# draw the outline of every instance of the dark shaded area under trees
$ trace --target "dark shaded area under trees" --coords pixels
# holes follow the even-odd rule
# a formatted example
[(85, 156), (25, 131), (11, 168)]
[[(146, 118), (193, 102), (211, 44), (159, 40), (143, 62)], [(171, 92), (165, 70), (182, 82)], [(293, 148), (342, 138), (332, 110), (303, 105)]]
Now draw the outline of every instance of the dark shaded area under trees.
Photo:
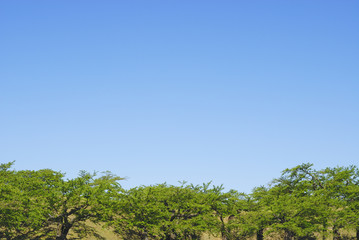
[(34, 171), (27, 170), (17, 171), (12, 169), (13, 162), (0, 165), (0, 239), (14, 240), (29, 239), (49, 239), (62, 240), (71, 239), (69, 233), (75, 233), (80, 239), (90, 235), (97, 237), (96, 230), (85, 223), (90, 221), (102, 227), (110, 229), (122, 239), (150, 240), (201, 239), (205, 233), (226, 240), (255, 238), (260, 240), (272, 237), (286, 240), (317, 239), (359, 239), (359, 169), (355, 166), (328, 168), (320, 170), (313, 169), (311, 164), (303, 164), (293, 168), (284, 170), (279, 178), (273, 180), (269, 185), (255, 188), (250, 194), (240, 193), (234, 190), (225, 192), (223, 186), (214, 186), (210, 184), (194, 185), (183, 182), (178, 186), (163, 184), (148, 186), (141, 186), (127, 190), (123, 189), (118, 182), (123, 179), (108, 172), (99, 176), (82, 171), (77, 178), (65, 180), (64, 174), (50, 169)]

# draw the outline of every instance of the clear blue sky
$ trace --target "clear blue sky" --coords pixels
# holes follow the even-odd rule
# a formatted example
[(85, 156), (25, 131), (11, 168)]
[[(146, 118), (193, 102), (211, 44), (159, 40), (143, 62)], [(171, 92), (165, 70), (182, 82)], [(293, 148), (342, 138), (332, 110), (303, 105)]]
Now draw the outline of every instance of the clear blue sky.
[(125, 188), (166, 182), (174, 185), (181, 179), (197, 184), (213, 180), (214, 184), (249, 192), (253, 187), (266, 184), (284, 169), (306, 162), (311, 162), (319, 169), (329, 166), (359, 164), (359, 2), (354, 0), (339, 1), (325, 0), (261, 0), (211, 1), (207, 0), (141, 1), (80, 1), (0, 1), (0, 162), (16, 160), (15, 169), (35, 169), (48, 168), (66, 172), (68, 177), (75, 177), (80, 170), (97, 171), (110, 170), (118, 175), (129, 177), (122, 183)]

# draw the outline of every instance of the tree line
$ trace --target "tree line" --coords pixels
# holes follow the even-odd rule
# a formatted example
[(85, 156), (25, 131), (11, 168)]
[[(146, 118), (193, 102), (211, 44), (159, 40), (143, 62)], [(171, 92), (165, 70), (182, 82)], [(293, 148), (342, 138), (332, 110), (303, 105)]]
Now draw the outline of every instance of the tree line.
[(283, 171), (280, 177), (275, 179), (267, 186), (256, 187), (248, 194), (232, 190), (225, 192), (223, 186), (214, 186), (209, 183), (194, 185), (183, 182), (178, 186), (163, 184), (136, 187), (128, 190), (122, 188), (120, 184), (121, 178), (108, 171), (99, 175), (82, 171), (75, 179), (65, 179), (64, 174), (50, 169), (17, 171), (13, 169), (13, 162), (0, 164), (0, 239), (14, 240), (31, 239), (46, 239), (67, 240), (72, 233), (80, 239), (90, 235), (99, 238), (95, 229), (87, 223), (90, 221), (119, 235), (119, 239), (136, 240), (148, 240), (201, 239), (204, 234), (215, 236), (224, 240), (251, 239), (263, 240), (267, 238), (288, 240), (315, 239), (359, 239), (359, 169), (355, 166), (327, 168), (315, 171), (312, 164), (303, 164)]

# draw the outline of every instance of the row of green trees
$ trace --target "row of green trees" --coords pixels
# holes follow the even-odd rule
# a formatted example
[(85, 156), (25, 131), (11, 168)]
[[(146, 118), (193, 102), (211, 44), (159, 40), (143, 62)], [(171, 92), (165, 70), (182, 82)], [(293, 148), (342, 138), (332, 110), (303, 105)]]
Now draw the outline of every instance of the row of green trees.
[(99, 175), (82, 172), (75, 179), (65, 179), (62, 173), (48, 169), (33, 171), (28, 170), (18, 171), (12, 169), (13, 163), (0, 164), (0, 239), (51, 239), (62, 240), (69, 239), (70, 233), (84, 239), (87, 235), (97, 236), (96, 230), (88, 224), (89, 221), (109, 229), (124, 239), (159, 240), (188, 239), (200, 239), (205, 234), (219, 237), (224, 240), (245, 239), (255, 236), (257, 240), (262, 240), (267, 237), (288, 239), (359, 239), (359, 170), (356, 166), (328, 168), (318, 171), (312, 168), (312, 164), (303, 164), (291, 169), (284, 170), (281, 176), (265, 187), (257, 187), (249, 195), (232, 190), (226, 192), (222, 186), (214, 186), (210, 184), (194, 185), (183, 182), (178, 186), (163, 184), (151, 186), (142, 186), (126, 190), (121, 188), (119, 181), (123, 179), (108, 172)]

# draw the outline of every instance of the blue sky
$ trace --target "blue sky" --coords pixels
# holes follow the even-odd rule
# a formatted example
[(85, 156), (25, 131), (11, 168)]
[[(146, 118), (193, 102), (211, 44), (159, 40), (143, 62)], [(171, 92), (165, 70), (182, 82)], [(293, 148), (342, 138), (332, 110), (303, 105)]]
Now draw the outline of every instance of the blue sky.
[(16, 161), (15, 169), (35, 169), (48, 168), (66, 172), (68, 177), (75, 177), (80, 170), (95, 171), (109, 170), (128, 179), (121, 184), (126, 188), (165, 182), (175, 185), (180, 179), (196, 184), (211, 181), (216, 184), (246, 192), (279, 176), (282, 170), (306, 162), (314, 163), (318, 169), (330, 166), (357, 164), (359, 159), (359, 2), (354, 0), (340, 1), (323, 0), (223, 1), (109, 1), (39, 1), (1, 1), (0, 6), (0, 147), (0, 162)]

